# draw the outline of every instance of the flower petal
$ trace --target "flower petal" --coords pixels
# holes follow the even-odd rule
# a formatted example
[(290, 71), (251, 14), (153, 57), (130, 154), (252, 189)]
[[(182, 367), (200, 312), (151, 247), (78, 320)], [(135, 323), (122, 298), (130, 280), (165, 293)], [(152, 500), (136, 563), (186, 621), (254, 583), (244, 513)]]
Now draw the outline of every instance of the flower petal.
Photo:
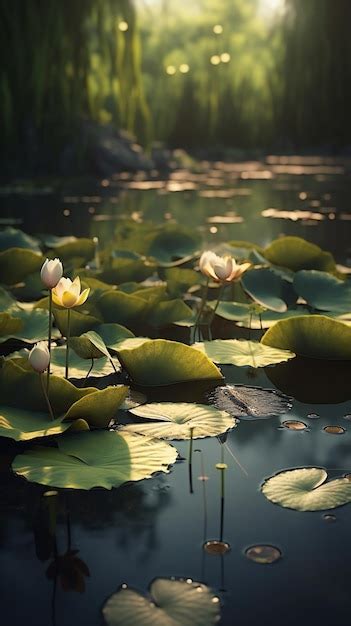
[(62, 305), (66, 308), (70, 308), (76, 305), (77, 303), (77, 296), (69, 291), (65, 291), (62, 296)]
[(84, 290), (83, 291), (78, 299), (76, 303), (76, 306), (78, 306), (82, 304), (86, 301), (88, 297), (90, 292), (90, 288), (88, 288)]

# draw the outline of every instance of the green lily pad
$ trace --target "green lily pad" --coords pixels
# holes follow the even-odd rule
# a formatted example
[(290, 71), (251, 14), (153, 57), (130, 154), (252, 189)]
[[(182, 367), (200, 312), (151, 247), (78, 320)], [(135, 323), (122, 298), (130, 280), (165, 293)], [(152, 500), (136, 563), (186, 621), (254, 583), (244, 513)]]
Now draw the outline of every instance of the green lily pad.
[(110, 355), (104, 342), (100, 335), (94, 331), (89, 331), (83, 334), (79, 337), (70, 337), (69, 344), (76, 353), (79, 356), (83, 359), (98, 359), (104, 357), (104, 356), (110, 359)]
[(266, 346), (258, 342), (234, 339), (222, 340), (218, 340), (196, 343), (193, 347), (202, 351), (214, 362), (220, 364), (230, 364), (238, 366), (264, 367), (294, 358), (295, 354), (291, 351), (278, 349)]
[(263, 253), (266, 259), (271, 263), (275, 265), (288, 268), (294, 271), (298, 271), (304, 269), (316, 269), (324, 271), (335, 271), (335, 262), (331, 254), (323, 251), (320, 247), (307, 241), (302, 238), (291, 236), (286, 237), (282, 237), (274, 241), (265, 249)]
[(262, 344), (278, 348), (289, 350), (299, 355), (319, 359), (342, 360), (351, 360), (351, 327), (344, 323), (322, 315), (310, 315), (308, 316), (300, 316), (280, 321), (267, 330), (261, 340)]
[(161, 264), (167, 265), (172, 262), (194, 254), (199, 247), (200, 241), (198, 234), (188, 229), (172, 224), (168, 224), (161, 229), (153, 238), (152, 242), (147, 251), (149, 255), (153, 257)]
[(351, 285), (346, 281), (340, 280), (328, 273), (314, 270), (304, 270), (295, 274), (294, 283), (295, 291), (312, 306), (317, 309), (325, 311), (342, 312), (346, 312), (351, 311)]
[(144, 404), (131, 409), (130, 412), (137, 416), (152, 420), (152, 423), (140, 424), (131, 424), (123, 427), (122, 430), (130, 431), (151, 436), (158, 438), (172, 440), (183, 440), (191, 438), (191, 429), (193, 429), (193, 439), (220, 435), (221, 434), (236, 426), (236, 420), (224, 411), (221, 411), (211, 406), (188, 403), (165, 403), (158, 403)]
[(137, 289), (132, 292), (134, 296), (138, 297), (146, 301), (150, 304), (156, 303), (168, 298), (166, 291), (166, 284), (158, 286), (139, 288), (142, 286), (137, 283)]
[(327, 472), (321, 468), (301, 468), (281, 472), (270, 478), (262, 485), (262, 492), (266, 498), (275, 503), (286, 508), (289, 508), (300, 511), (317, 511), (335, 508), (351, 502), (351, 482), (346, 478), (339, 478), (326, 482), (327, 476)]
[[(214, 380), (223, 378), (219, 369), (203, 354), (198, 350), (177, 342), (160, 339), (146, 341), (138, 347), (129, 349), (118, 349), (118, 358), (135, 383), (147, 386), (153, 386), (166, 385), (193, 380)], [(125, 341), (134, 341), (130, 339)]]
[(12, 227), (8, 227), (0, 232), (0, 250), (2, 251), (11, 248), (20, 248), (29, 249), (36, 252), (40, 252), (40, 248), (38, 240), (34, 238), (20, 230)]
[(170, 300), (158, 303), (152, 308), (147, 317), (148, 322), (155, 327), (162, 327), (180, 321), (193, 319), (193, 310), (185, 304), (181, 299), (177, 299), (175, 300)]
[(143, 281), (154, 273), (156, 266), (154, 263), (148, 262), (142, 259), (134, 260), (122, 258), (118, 258), (113, 261), (113, 266), (98, 273), (97, 277), (101, 280), (111, 284), (117, 284), (134, 281), (139, 282)]
[(89, 394), (76, 401), (68, 410), (65, 415), (65, 420), (72, 420), (83, 419), (91, 426), (95, 428), (106, 428), (124, 402), (128, 394), (129, 387), (122, 385), (110, 386), (100, 390), (95, 390), (91, 389)]
[(71, 427), (71, 423), (63, 421), (63, 416), (52, 421), (48, 413), (41, 413), (12, 407), (0, 406), (0, 436), (10, 438), (19, 441), (27, 441), (36, 438), (61, 434)]
[(133, 295), (127, 294), (120, 291), (115, 291), (111, 290), (104, 293), (97, 302), (97, 305), (102, 315), (105, 322), (112, 323), (118, 323), (123, 325), (135, 322), (143, 315), (143, 313), (147, 306), (147, 302), (140, 298)]
[[(2, 364), (0, 371), (0, 394), (3, 405), (26, 409), (30, 409), (36, 412), (47, 412), (47, 407), (38, 374), (31, 369), (27, 359), (7, 359)], [(50, 388), (49, 393), (50, 399), (55, 416), (59, 416), (65, 414), (72, 404), (84, 396), (97, 390), (94, 388), (79, 389), (65, 379), (52, 375), (50, 378)]]
[(55, 246), (53, 253), (52, 252), (51, 257), (58, 257), (64, 262), (68, 261), (75, 258), (81, 258), (85, 262), (89, 261), (94, 257), (95, 253), (95, 244), (92, 239), (84, 238), (74, 238), (74, 240), (67, 241)]
[(243, 318), (237, 322), (237, 326), (249, 328), (257, 330), (270, 328), (272, 326), (278, 321), (304, 315), (309, 315), (310, 313), (308, 309), (300, 305), (297, 309), (289, 309), (286, 311), (281, 313), (273, 311), (263, 311), (261, 314), (261, 319), (257, 314), (253, 316), (251, 320), (251, 325), (249, 318)]
[[(77, 354), (74, 350), (70, 350), (69, 355), (69, 378), (81, 379), (85, 378), (91, 366), (91, 357), (85, 357), (83, 358)], [(65, 376), (66, 346), (59, 346), (57, 347), (53, 347), (51, 353), (51, 372), (56, 376)], [(90, 373), (90, 377), (101, 377), (111, 375), (115, 371), (111, 363), (111, 357), (106, 357), (100, 355), (100, 357), (94, 357), (94, 365)], [(118, 361), (116, 359), (112, 359), (116, 370), (120, 369)]]
[[(220, 302), (216, 310), (216, 315), (224, 319), (232, 321), (244, 320), (249, 319), (251, 311), (253, 314), (253, 309), (252, 304), (248, 304), (239, 302)], [(215, 304), (211, 307), (214, 308)]]
[(124, 586), (109, 598), (103, 608), (103, 613), (107, 626), (213, 626), (218, 623), (220, 616), (220, 606), (219, 599), (213, 595), (209, 588), (203, 584), (187, 580), (173, 580), (158, 578), (151, 583), (149, 598), (144, 596), (137, 592)]
[(44, 259), (40, 253), (27, 249), (14, 247), (16, 248), (10, 248), (0, 253), (0, 282), (7, 285), (13, 285), (22, 281), (30, 274), (37, 272), (41, 269)]
[[(83, 313), (70, 309), (70, 332), (71, 336), (78, 336), (92, 329), (100, 323), (100, 321), (97, 317)], [(63, 337), (66, 337), (68, 332), (67, 323), (67, 310), (65, 309), (53, 308), (53, 314), (56, 325)]]
[(0, 287), (0, 311), (5, 311), (14, 305), (17, 305), (16, 301), (8, 291), (2, 287)]
[(23, 323), (21, 319), (13, 317), (13, 316), (6, 312), (2, 312), (0, 315), (0, 341), (4, 341), (3, 337), (7, 338), (13, 336), (13, 334), (17, 334), (23, 327)]
[(252, 297), (254, 301), (268, 309), (279, 312), (283, 312), (287, 310), (287, 305), (283, 295), (289, 286), (289, 282), (285, 281), (271, 269), (267, 268), (255, 269), (246, 272), (241, 282), (243, 287), (248, 294)]
[[(26, 343), (35, 343), (39, 341), (47, 339), (48, 334), (49, 316), (46, 310), (39, 309), (27, 310), (14, 306), (6, 312), (19, 322), (18, 328), (16, 332), (9, 332), (1, 337), (0, 341), (2, 342), (12, 338), (17, 339)], [(60, 336), (58, 330), (53, 328), (52, 331), (52, 338), (54, 339)]]
[(98, 326), (94, 329), (100, 336), (103, 340), (105, 344), (110, 350), (114, 351), (118, 343), (125, 339), (134, 337), (134, 334), (128, 329), (122, 325), (110, 323), (111, 324), (102, 324)]
[(167, 282), (167, 289), (170, 295), (174, 297), (179, 297), (191, 287), (201, 284), (203, 282), (201, 277), (199, 273), (191, 269), (184, 269), (176, 267), (173, 267), (165, 270), (165, 278)]
[(88, 490), (98, 486), (107, 489), (118, 487), (127, 482), (136, 481), (151, 477), (155, 472), (169, 472), (168, 467), (175, 462), (177, 455), (177, 450), (166, 442), (131, 433), (121, 433), (109, 431), (105, 432), (80, 433), (58, 439), (58, 449), (41, 447), (34, 448), (16, 457), (12, 464), (14, 472), (32, 482), (63, 488)]

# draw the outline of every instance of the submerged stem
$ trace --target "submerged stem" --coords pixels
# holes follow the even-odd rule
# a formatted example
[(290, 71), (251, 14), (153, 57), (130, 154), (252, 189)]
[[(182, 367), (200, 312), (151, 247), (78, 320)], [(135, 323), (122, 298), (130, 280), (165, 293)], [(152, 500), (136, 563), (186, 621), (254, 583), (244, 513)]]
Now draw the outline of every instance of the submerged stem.
[(40, 380), (42, 388), (42, 389), (47, 405), (50, 416), (53, 421), (55, 420), (55, 419), (51, 405), (48, 395), (46, 385), (44, 381), (43, 376), (40, 372), (39, 375)]

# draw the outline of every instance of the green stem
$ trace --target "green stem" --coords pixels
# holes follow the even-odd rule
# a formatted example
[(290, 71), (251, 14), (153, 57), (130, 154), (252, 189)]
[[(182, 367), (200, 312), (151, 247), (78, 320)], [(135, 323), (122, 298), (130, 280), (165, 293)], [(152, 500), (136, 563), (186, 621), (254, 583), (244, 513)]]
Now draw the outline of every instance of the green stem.
[(55, 419), (51, 405), (48, 395), (46, 387), (46, 385), (44, 382), (43, 376), (40, 372), (39, 374), (40, 381), (41, 383), (42, 389), (47, 405), (50, 416), (53, 421), (55, 420)]
[[(225, 284), (222, 284), (220, 288), (219, 287), (219, 292), (217, 300), (215, 305), (212, 311), (212, 313), (208, 323), (209, 331), (213, 322), (216, 312), (222, 297), (224, 290), (226, 286)], [(212, 333), (211, 335), (211, 340), (212, 338)]]
[(206, 305), (207, 301), (209, 283), (209, 279), (207, 276), (206, 284), (203, 291), (202, 299), (199, 310), (196, 317), (194, 324), (194, 342), (196, 339), (196, 332), (198, 329), (198, 337), (200, 341), (201, 339), (199, 327), (201, 317)]
[(48, 337), (48, 348), (50, 356), (50, 360), (47, 371), (47, 391), (49, 391), (50, 372), (51, 356), (51, 352), (52, 330), (52, 291), (53, 290), (49, 289), (49, 316)]
[(65, 378), (68, 379), (69, 369), (69, 350), (70, 330), (70, 310), (68, 307), (67, 312), (67, 326), (66, 347), (66, 355), (65, 374)]
[(83, 387), (85, 387), (86, 383), (87, 380), (94, 366), (94, 358), (91, 359), (92, 362), (89, 370), (88, 371), (86, 376), (84, 380)]

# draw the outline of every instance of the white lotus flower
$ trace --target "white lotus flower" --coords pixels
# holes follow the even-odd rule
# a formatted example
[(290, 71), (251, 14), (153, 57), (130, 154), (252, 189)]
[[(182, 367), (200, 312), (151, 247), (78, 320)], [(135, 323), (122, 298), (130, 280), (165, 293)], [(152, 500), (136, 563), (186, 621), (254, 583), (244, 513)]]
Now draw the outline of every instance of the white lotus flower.
[(82, 305), (87, 299), (90, 292), (90, 288), (85, 289), (81, 294), (81, 287), (80, 278), (76, 277), (73, 282), (68, 278), (62, 277), (57, 285), (52, 291), (53, 302), (57, 305), (67, 308), (70, 308)]
[(234, 258), (228, 255), (223, 257), (217, 255), (211, 251), (204, 251), (200, 258), (199, 263), (200, 271), (206, 276), (217, 282), (229, 283), (238, 281), (244, 272), (248, 270), (251, 265), (250, 263), (237, 264)]
[(55, 288), (61, 278), (63, 274), (63, 267), (60, 259), (56, 258), (52, 260), (46, 259), (41, 269), (41, 279), (44, 285), (49, 289)]
[(32, 348), (29, 354), (28, 358), (31, 365), (34, 370), (39, 373), (43, 373), (48, 367), (50, 362), (50, 354), (46, 342), (40, 341)]

